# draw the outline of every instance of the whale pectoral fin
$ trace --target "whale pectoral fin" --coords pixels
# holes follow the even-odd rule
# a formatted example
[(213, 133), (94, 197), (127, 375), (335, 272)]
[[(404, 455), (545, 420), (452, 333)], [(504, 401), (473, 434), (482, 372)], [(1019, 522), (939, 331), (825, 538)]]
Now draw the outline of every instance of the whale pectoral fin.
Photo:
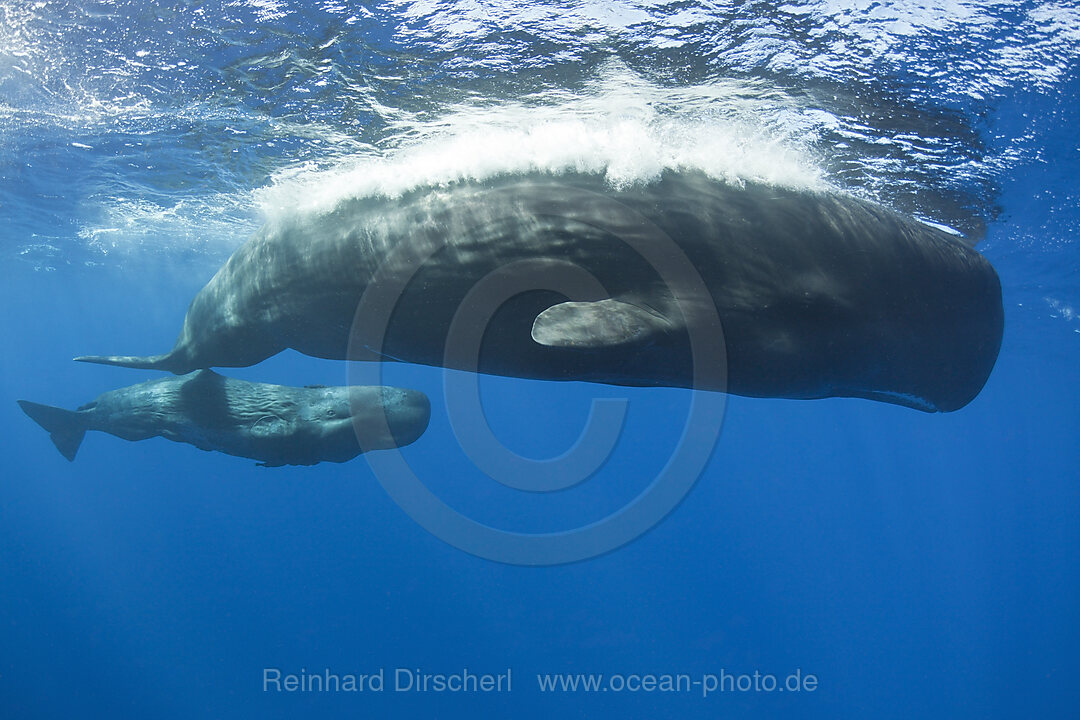
[(590, 349), (646, 342), (655, 334), (669, 331), (672, 325), (666, 318), (659, 314), (636, 305), (613, 299), (591, 302), (565, 302), (551, 307), (540, 313), (534, 321), (531, 332), (532, 339), (539, 344), (551, 347)]

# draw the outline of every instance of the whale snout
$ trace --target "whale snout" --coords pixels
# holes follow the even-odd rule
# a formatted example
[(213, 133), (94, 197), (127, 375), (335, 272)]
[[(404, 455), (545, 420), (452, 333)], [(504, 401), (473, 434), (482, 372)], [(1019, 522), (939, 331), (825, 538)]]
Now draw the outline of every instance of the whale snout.
[(422, 391), (392, 387), (368, 386), (354, 386), (349, 389), (350, 415), (350, 425), (363, 452), (379, 449), (386, 449), (408, 445), (420, 438), (427, 429), (430, 418), (431, 408), (429, 398)]
[(384, 394), (384, 405), (389, 429), (396, 445), (400, 447), (413, 443), (423, 435), (429, 425), (431, 410), (430, 400), (426, 394), (417, 390), (394, 388), (388, 403)]

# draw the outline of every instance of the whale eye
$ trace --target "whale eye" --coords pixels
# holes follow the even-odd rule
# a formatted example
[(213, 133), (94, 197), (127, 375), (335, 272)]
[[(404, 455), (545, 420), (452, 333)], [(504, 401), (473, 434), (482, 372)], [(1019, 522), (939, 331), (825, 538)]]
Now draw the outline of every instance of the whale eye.
[(337, 412), (333, 409), (328, 409), (326, 413), (328, 417), (332, 418), (337, 416)]

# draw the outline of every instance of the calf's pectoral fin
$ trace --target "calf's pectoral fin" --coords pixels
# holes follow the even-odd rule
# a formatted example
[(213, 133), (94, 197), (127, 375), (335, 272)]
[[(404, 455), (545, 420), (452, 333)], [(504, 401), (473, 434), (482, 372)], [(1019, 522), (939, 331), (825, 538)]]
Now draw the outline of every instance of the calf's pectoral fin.
[(541, 312), (534, 321), (531, 332), (532, 339), (539, 344), (550, 347), (585, 349), (594, 349), (645, 342), (655, 334), (670, 331), (671, 323), (659, 313), (614, 298), (599, 301), (589, 302), (570, 301), (555, 305)]

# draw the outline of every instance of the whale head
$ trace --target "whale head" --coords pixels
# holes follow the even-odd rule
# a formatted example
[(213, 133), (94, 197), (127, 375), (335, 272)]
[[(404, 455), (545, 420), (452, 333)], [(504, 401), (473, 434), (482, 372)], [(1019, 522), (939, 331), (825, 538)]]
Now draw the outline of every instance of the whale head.
[(430, 401), (423, 392), (401, 388), (377, 386), (353, 386), (328, 393), (308, 408), (306, 414), (311, 427), (317, 427), (320, 435), (318, 441), (324, 458), (340, 462), (349, 459), (359, 453), (405, 446), (417, 440), (426, 430), (430, 417)]

